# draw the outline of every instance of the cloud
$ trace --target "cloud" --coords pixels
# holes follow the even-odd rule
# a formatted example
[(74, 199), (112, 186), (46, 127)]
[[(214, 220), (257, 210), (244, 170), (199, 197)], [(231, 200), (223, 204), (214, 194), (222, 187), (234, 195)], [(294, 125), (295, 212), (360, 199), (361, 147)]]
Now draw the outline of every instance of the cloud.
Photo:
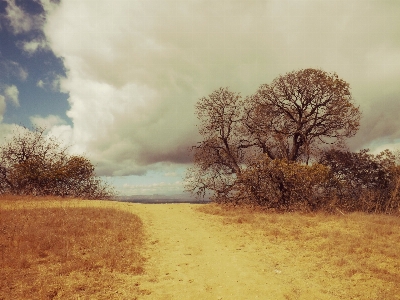
[(56, 92), (60, 91), (60, 82), (63, 77), (62, 76), (57, 74), (54, 72), (50, 72), (46, 74), (45, 74), (42, 79), (40, 79), (36, 82), (36, 86), (43, 89), (50, 91), (56, 91)]
[(0, 96), (0, 123), (2, 122), (6, 108), (6, 104), (5, 97), (1, 95)]
[[(18, 99), (19, 93), (18, 88), (14, 85), (5, 85), (0, 87), (0, 127), (4, 124), (1, 124), (1, 123), (3, 119), (5, 111), (6, 111), (6, 101), (11, 102), (14, 106), (18, 107), (19, 105), (19, 97)], [(1, 133), (1, 128), (0, 131)]]
[(59, 4), (61, 0), (35, 0), (38, 2), (42, 5), (43, 10), (48, 13), (54, 10)]
[(17, 4), (15, 0), (6, 0), (7, 4), (5, 10), (6, 14), (6, 18), (10, 27), (14, 34), (19, 34), (31, 31), (33, 29), (40, 29), (44, 21), (42, 14), (30, 14), (26, 12)]
[(41, 88), (44, 88), (44, 81), (42, 80), (38, 80), (38, 81), (36, 85)]
[(399, 114), (400, 110), (399, 93), (388, 95), (383, 90), (380, 96), (380, 101), (376, 101), (364, 104), (364, 114), (361, 123), (362, 125), (358, 134), (349, 143), (351, 148), (358, 150), (362, 148), (368, 148), (372, 150), (378, 148), (382, 150), (383, 145), (392, 145), (388, 148), (393, 148), (393, 143), (400, 142), (400, 121)]
[(32, 55), (38, 51), (45, 50), (49, 49), (48, 48), (48, 46), (46, 40), (41, 38), (37, 38), (29, 41), (25, 41), (21, 43), (20, 42), (20, 47), (26, 52), (30, 55)]
[(4, 114), (6, 109), (6, 104), (5, 97), (1, 95), (0, 96), (0, 145), (2, 145), (12, 138), (17, 131), (24, 130), (22, 126), (16, 124), (12, 124), (2, 123)]
[(4, 89), (4, 95), (6, 99), (10, 101), (13, 105), (17, 107), (20, 106), (19, 101), (19, 97), (18, 99), (19, 93), (18, 88), (14, 85), (10, 85), (12, 86), (6, 86)]
[[(378, 107), (383, 115), (388, 114), (397, 119), (388, 109), (397, 107), (390, 99), (398, 99), (400, 92), (398, 82), (400, 58), (400, 24), (397, 20), (400, 7), (389, 2), (364, 1), (267, 1), (183, 1), (179, 2), (159, 1), (99, 0), (94, 4), (90, 1), (61, 1), (58, 6), (48, 6), (44, 31), (49, 45), (56, 55), (63, 59), (67, 72), (66, 78), (60, 80), (61, 91), (69, 93), (70, 110), (66, 113), (73, 123), (73, 127), (62, 125), (77, 150), (86, 152), (97, 165), (100, 175), (118, 175), (141, 174), (147, 170), (169, 164), (184, 164), (191, 161), (187, 149), (199, 140), (195, 125), (194, 106), (197, 100), (224, 85), (245, 95), (255, 92), (259, 85), (270, 82), (279, 75), (296, 69), (312, 67), (334, 72), (350, 83), (354, 97), (369, 118), (351, 144), (354, 149), (383, 136), (400, 139), (400, 132), (395, 131), (396, 121), (387, 128), (372, 107)], [(390, 106), (380, 105), (389, 101)]]
[(72, 136), (72, 129), (70, 125), (68, 125), (66, 121), (57, 115), (49, 115), (45, 117), (39, 116), (40, 115), (30, 116), (30, 120), (33, 126), (40, 128), (45, 129), (45, 133), (49, 136), (54, 136), (61, 146), (66, 147), (70, 150), (71, 154), (76, 154), (80, 155), (83, 153), (79, 151), (79, 148), (77, 152), (73, 144), (71, 144), (73, 139)]
[(28, 75), (28, 71), (24, 68), (18, 63), (12, 60), (0, 59), (0, 77), (1, 79), (6, 78), (10, 78), (12, 79), (17, 78), (24, 81), (27, 79)]
[(64, 120), (60, 117), (56, 115), (48, 115), (47, 117), (43, 117), (36, 115), (30, 117), (30, 120), (33, 125), (37, 127), (49, 129), (53, 128), (53, 127), (66, 124), (66, 121)]

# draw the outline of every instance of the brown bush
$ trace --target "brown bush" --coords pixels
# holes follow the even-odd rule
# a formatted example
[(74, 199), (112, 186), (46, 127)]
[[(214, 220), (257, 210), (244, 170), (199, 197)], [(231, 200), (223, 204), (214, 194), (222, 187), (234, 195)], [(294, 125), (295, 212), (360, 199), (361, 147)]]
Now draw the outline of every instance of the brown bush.
[(386, 150), (377, 155), (370, 154), (367, 149), (356, 152), (343, 151), (334, 149), (325, 152), (319, 161), (330, 169), (330, 180), (327, 188), (332, 198), (336, 199), (335, 205), (345, 210), (352, 211), (378, 212), (389, 213), (398, 212), (400, 205), (400, 168), (397, 163), (396, 155), (388, 150)]
[(272, 160), (268, 156), (264, 156), (253, 163), (243, 172), (238, 180), (240, 188), (238, 198), (245, 202), (255, 203), (259, 205), (282, 210), (294, 210), (299, 209), (304, 210), (313, 210), (321, 208), (325, 205), (326, 197), (324, 190), (324, 186), (328, 178), (328, 170), (325, 166), (318, 164), (314, 164), (310, 166), (291, 161), (278, 159)]
[(111, 198), (114, 194), (113, 189), (95, 176), (94, 167), (90, 161), (83, 156), (71, 155), (67, 154), (67, 148), (61, 147), (60, 143), (55, 139), (44, 134), (44, 129), (37, 128), (32, 131), (25, 128), (14, 133), (13, 137), (0, 147), (0, 193), (43, 196), (48, 195), (75, 197), (91, 199), (106, 199)]

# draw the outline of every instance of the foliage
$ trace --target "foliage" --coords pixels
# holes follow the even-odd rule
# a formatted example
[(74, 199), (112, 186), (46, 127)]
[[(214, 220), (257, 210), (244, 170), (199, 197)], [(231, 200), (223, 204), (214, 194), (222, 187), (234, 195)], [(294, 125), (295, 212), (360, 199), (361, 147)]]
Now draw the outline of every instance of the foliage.
[(306, 209), (310, 209), (314, 210), (323, 206), (326, 198), (324, 191), (324, 185), (328, 178), (328, 168), (320, 164), (314, 164), (310, 166), (282, 159), (271, 160), (268, 156), (264, 155), (261, 159), (257, 160), (242, 173), (239, 182), (240, 190), (238, 199), (243, 199), (243, 201), (281, 210)]
[(47, 137), (44, 133), (44, 129), (38, 128), (31, 131), (24, 127), (23, 130), (15, 133), (13, 137), (0, 147), (0, 193), (34, 195), (38, 196), (49, 195), (68, 197), (75, 197), (91, 199), (106, 199), (113, 196), (113, 190), (94, 175), (94, 167), (88, 159), (83, 156), (69, 155), (66, 148), (61, 147), (60, 143), (51, 137)]
[(396, 156), (388, 150), (383, 151), (378, 155), (369, 154), (367, 148), (356, 153), (332, 149), (325, 152), (320, 159), (320, 162), (328, 167), (332, 176), (330, 182), (330, 191), (337, 199), (337, 205), (342, 207), (347, 210), (360, 210), (370, 212), (389, 212), (399, 208), (400, 200), (399, 188), (400, 186), (400, 168), (397, 164)]

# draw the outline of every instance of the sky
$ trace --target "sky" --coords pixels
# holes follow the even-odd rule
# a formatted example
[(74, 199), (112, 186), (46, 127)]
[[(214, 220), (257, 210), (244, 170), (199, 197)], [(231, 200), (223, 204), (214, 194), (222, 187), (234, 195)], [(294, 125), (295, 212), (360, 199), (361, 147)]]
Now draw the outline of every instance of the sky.
[(197, 131), (194, 107), (197, 101), (220, 87), (227, 87), (246, 96), (255, 92), (261, 84), (270, 83), (275, 78), (288, 72), (305, 68), (316, 68), (335, 73), (350, 84), (353, 97), (363, 114), (360, 131), (347, 142), (352, 151), (367, 148), (374, 152), (400, 148), (400, 2), (396, 0), (220, 0), (0, 0), (0, 136), (5, 137), (18, 125), (47, 127), (49, 133), (69, 145), (72, 153), (84, 154), (95, 164), (97, 174), (112, 183), (122, 195), (143, 194), (170, 194), (182, 192), (185, 170), (191, 163), (189, 148), (201, 139)]

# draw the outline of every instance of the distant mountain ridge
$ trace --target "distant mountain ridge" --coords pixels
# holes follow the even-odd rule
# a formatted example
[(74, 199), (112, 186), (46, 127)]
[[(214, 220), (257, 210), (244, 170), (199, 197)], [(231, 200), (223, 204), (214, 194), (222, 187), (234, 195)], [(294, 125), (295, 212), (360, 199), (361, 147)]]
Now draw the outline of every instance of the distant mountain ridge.
[(191, 194), (181, 193), (182, 194), (177, 194), (165, 195), (161, 194), (145, 195), (132, 195), (116, 196), (114, 200), (124, 202), (141, 203), (206, 203), (210, 202), (209, 199), (203, 199), (199, 200), (194, 198)]

